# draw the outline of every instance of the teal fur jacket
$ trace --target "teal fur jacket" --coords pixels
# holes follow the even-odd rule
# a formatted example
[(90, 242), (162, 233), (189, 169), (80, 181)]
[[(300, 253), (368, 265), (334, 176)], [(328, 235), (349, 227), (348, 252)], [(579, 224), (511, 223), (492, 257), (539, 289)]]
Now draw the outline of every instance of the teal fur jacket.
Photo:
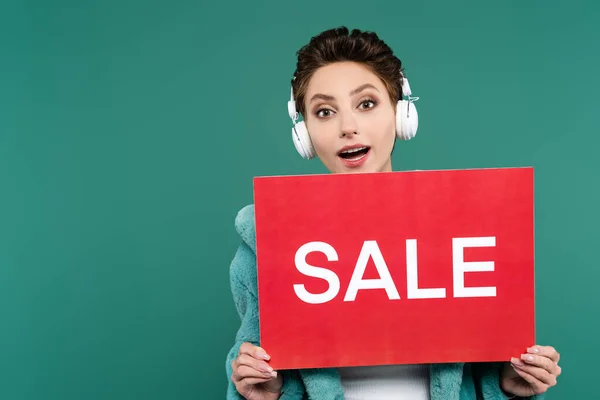
[[(234, 303), (241, 320), (241, 324), (237, 332), (235, 341), (226, 358), (226, 370), (228, 382), (226, 398), (230, 400), (240, 400), (244, 399), (237, 391), (231, 380), (232, 370), (231, 363), (236, 356), (242, 343), (247, 341), (259, 347), (259, 326), (255, 238), (254, 205), (248, 205), (240, 210), (235, 219), (235, 227), (242, 240), (230, 266), (230, 279)], [(499, 379), (500, 363), (454, 363), (450, 364), (430, 364), (430, 400), (504, 400), (508, 398), (499, 387)], [(344, 400), (343, 388), (336, 368), (326, 369), (309, 369), (282, 371), (283, 383), (281, 400)], [(542, 395), (528, 398), (530, 400), (542, 400)]]

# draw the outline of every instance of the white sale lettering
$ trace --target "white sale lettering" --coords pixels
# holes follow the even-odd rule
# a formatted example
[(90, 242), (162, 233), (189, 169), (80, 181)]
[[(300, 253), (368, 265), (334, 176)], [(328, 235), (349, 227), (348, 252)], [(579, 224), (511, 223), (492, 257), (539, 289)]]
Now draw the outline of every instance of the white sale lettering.
[(407, 239), (406, 244), (407, 278), (407, 294), (408, 298), (422, 299), (425, 298), (446, 298), (446, 292), (445, 288), (427, 288), (419, 289), (418, 284), (417, 250), (417, 243), (416, 239)]
[[(381, 289), (385, 290), (390, 300), (398, 300), (400, 297), (384, 258), (376, 241), (370, 240), (364, 242), (345, 295), (343, 301), (354, 301), (359, 290), (376, 289)], [(339, 278), (335, 272), (326, 268), (309, 265), (306, 261), (306, 256), (312, 252), (320, 252), (326, 255), (328, 261), (338, 261), (338, 254), (332, 246), (324, 242), (310, 242), (301, 246), (295, 254), (295, 264), (298, 271), (307, 276), (323, 279), (328, 282), (328, 289), (322, 293), (311, 293), (307, 291), (304, 284), (293, 284), (294, 290), (299, 299), (310, 304), (320, 304), (329, 302), (337, 296), (341, 287)], [(496, 297), (496, 287), (464, 287), (464, 274), (468, 272), (494, 272), (494, 261), (474, 262), (464, 262), (464, 249), (468, 247), (495, 247), (495, 237), (467, 237), (465, 238), (452, 238), (453, 288), (454, 297)], [(446, 298), (446, 288), (419, 288), (418, 281), (417, 239), (406, 239), (406, 267), (407, 297), (411, 299)], [(375, 279), (363, 279), (367, 264), (371, 257), (381, 278)]]
[(465, 247), (495, 247), (495, 237), (475, 237), (471, 238), (453, 238), (452, 246), (453, 250), (453, 271), (454, 297), (496, 297), (496, 287), (464, 287), (464, 272), (489, 272), (494, 271), (494, 262), (490, 261), (484, 262), (465, 262), (463, 258), (463, 251)]
[[(377, 241), (364, 241), (360, 254), (345, 296), (344, 301), (354, 301), (356, 297), (358, 290), (363, 289), (385, 289), (389, 299), (400, 299), (400, 298), (384, 259), (376, 242)], [(381, 279), (362, 279), (370, 256), (372, 257)]]
[(303, 301), (307, 303), (314, 304), (324, 303), (330, 301), (338, 294), (340, 287), (340, 282), (338, 276), (332, 271), (327, 269), (309, 265), (306, 261), (307, 254), (316, 251), (324, 253), (329, 261), (338, 261), (338, 256), (334, 248), (329, 244), (322, 242), (310, 242), (300, 247), (296, 253), (295, 258), (295, 264), (298, 271), (308, 276), (325, 279), (329, 284), (329, 288), (326, 292), (319, 294), (313, 294), (308, 292), (303, 284), (295, 284), (294, 289), (297, 296)]

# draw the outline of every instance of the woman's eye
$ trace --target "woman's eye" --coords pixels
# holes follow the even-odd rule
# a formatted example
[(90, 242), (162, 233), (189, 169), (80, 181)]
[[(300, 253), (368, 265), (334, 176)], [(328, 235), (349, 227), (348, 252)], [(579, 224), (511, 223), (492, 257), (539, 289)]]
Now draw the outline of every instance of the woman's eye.
[(375, 102), (372, 100), (366, 100), (362, 102), (361, 101), (360, 106), (361, 108), (366, 109), (371, 108), (375, 106)]
[(331, 114), (331, 110), (327, 109), (321, 109), (317, 111), (316, 114), (319, 117), (329, 117)]

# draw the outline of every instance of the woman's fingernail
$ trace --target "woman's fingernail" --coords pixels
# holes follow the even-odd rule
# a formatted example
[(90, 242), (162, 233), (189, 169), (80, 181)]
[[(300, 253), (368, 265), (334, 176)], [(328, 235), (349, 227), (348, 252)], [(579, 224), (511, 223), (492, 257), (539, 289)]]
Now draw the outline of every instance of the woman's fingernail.
[(277, 372), (276, 371), (272, 371), (271, 374), (272, 377), (277, 377)]
[(265, 353), (261, 351), (259, 351), (257, 355), (258, 355), (258, 357), (263, 359), (265, 360), (269, 360), (270, 358), (270, 356)]
[(539, 353), (539, 349), (536, 347), (531, 347), (526, 350), (530, 353), (535, 353), (533, 354)]
[(516, 366), (518, 367), (523, 366), (523, 362), (519, 359), (514, 357), (511, 358), (511, 363)]
[(523, 354), (521, 355), (522, 359), (529, 361), (533, 361), (534, 359), (535, 358), (531, 355), (527, 354)]

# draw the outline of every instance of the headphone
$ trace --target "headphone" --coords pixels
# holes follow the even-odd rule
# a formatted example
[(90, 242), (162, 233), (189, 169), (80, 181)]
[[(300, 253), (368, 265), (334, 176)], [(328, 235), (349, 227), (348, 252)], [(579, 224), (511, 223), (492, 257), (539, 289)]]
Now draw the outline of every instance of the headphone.
[[(402, 140), (409, 140), (415, 136), (418, 128), (418, 114), (414, 103), (420, 97), (412, 97), (410, 87), (408, 81), (401, 72), (401, 87), (402, 93), (406, 95), (408, 99), (405, 100), (401, 98), (397, 103), (396, 122), (396, 136)], [(315, 158), (316, 154), (304, 121), (298, 122), (299, 113), (297, 112), (294, 97), (293, 88), (292, 86), (290, 98), (288, 102), (288, 113), (293, 123), (292, 132), (292, 138), (296, 149), (301, 156), (305, 159), (310, 159)]]

